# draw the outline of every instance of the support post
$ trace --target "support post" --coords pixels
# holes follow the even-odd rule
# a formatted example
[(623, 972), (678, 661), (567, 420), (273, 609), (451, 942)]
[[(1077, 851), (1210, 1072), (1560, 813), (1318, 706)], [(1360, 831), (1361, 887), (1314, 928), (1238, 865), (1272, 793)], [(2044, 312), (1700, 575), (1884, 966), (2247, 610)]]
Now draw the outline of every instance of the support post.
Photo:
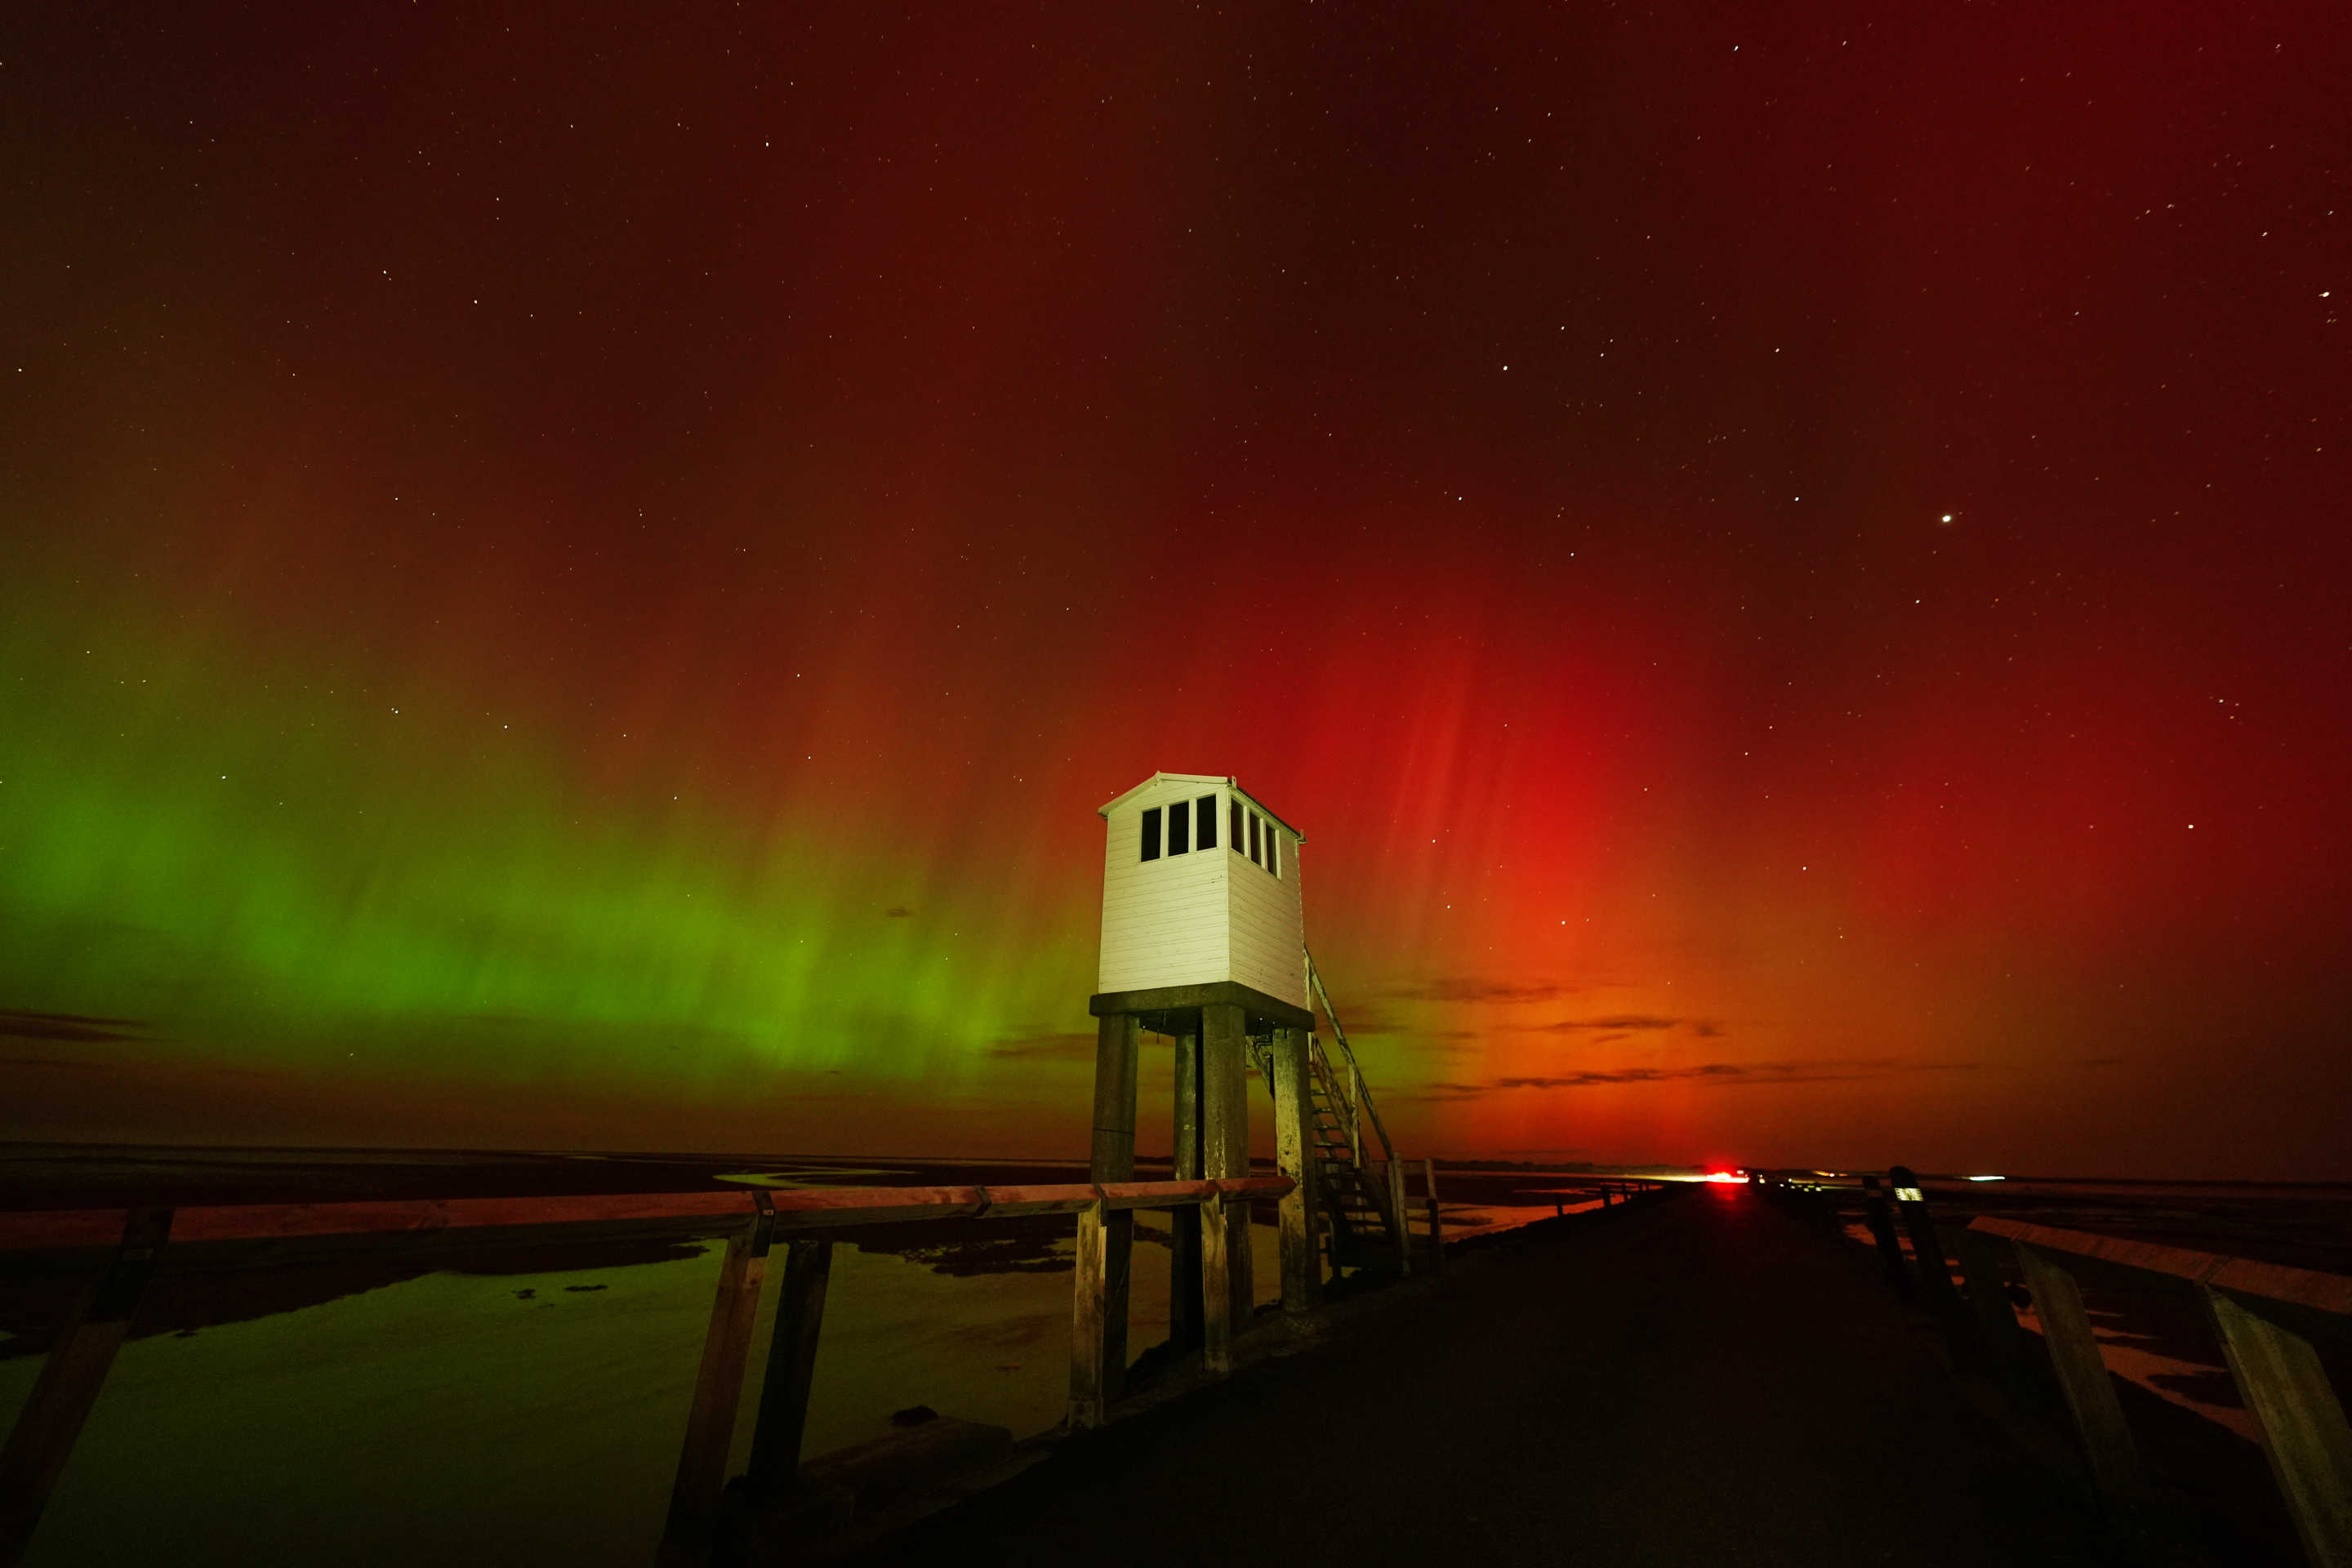
[[(1201, 1210), (1190, 1205), (1171, 1211), (1171, 1246), (1169, 1323), (1171, 1342), (1181, 1350), (1195, 1347), (1202, 1342)], [(1201, 1051), (1201, 1032), (1196, 1021), (1189, 1031), (1175, 1036), (1172, 1179), (1196, 1182), (1203, 1177)]]
[(762, 1209), (751, 1222), (730, 1237), (722, 1261), (699, 1370), (656, 1562), (660, 1568), (699, 1568), (709, 1557), (734, 1431), (755, 1315), (775, 1219), (763, 1193), (757, 1193)]
[(1295, 1184), (1279, 1203), (1279, 1250), (1284, 1310), (1292, 1315), (1309, 1313), (1321, 1304), (1321, 1279), (1313, 1226), (1316, 1212), (1315, 1171), (1311, 1142), (1312, 1104), (1305, 1030), (1283, 1025), (1275, 1031), (1272, 1058), (1277, 1166)]
[(2031, 1403), (2032, 1384), (2027, 1377), (2022, 1333), (2001, 1272), (2001, 1245), (1982, 1233), (1963, 1228), (1956, 1238), (1981, 1354), (2014, 1398), (2022, 1404)]
[(1201, 1205), (1203, 1364), (1210, 1373), (1220, 1376), (1230, 1373), (1234, 1363), (1233, 1348), (1235, 1323), (1228, 1243), (1230, 1233), (1225, 1200), (1221, 1193)]
[(168, 1238), (173, 1211), (170, 1207), (143, 1207), (129, 1212), (117, 1252), (58, 1336), (0, 1453), (0, 1564), (16, 1564), (28, 1543), (135, 1316), (156, 1260)]
[(1444, 1235), (1433, 1156), (1423, 1159), (1426, 1213), (1431, 1242), (1431, 1265), (1433, 1271), (1442, 1268), (1444, 1261)]
[(1916, 1175), (1906, 1166), (1892, 1166), (1888, 1174), (1895, 1194), (1895, 1206), (1912, 1245), (1912, 1258), (1925, 1303), (1947, 1327), (1948, 1332), (1957, 1333), (1959, 1304), (1951, 1280), (1945, 1252)]
[(756, 1496), (782, 1496), (795, 1484), (829, 1280), (833, 1242), (827, 1237), (793, 1237), (788, 1246), (747, 1471), (748, 1485)]
[(2074, 1279), (2062, 1265), (2026, 1245), (2015, 1247), (2031, 1294), (2056, 1376), (2083, 1442), (2098, 1497), (2110, 1522), (2128, 1531), (2137, 1530), (2143, 1514), (2144, 1483), (2136, 1448)]
[(1411, 1245), (1406, 1215), (1404, 1169), (1402, 1160), (1392, 1157), (1385, 1162), (1390, 1216), (1392, 1222), (1399, 1277), (1409, 1276), (1412, 1271)]
[[(1250, 1173), (1247, 1084), (1248, 1044), (1244, 1012), (1237, 1003), (1203, 1005), (1202, 1062), (1203, 1177), (1246, 1180)], [(1224, 1227), (1223, 1248), (1229, 1292), (1229, 1321), (1235, 1326), (1248, 1322), (1254, 1305), (1253, 1263), (1249, 1232), (1250, 1206), (1246, 1201), (1223, 1202), (1214, 1212)], [(1212, 1220), (1211, 1210), (1202, 1210), (1203, 1230)], [(1209, 1248), (1204, 1236), (1204, 1261)]]
[(2314, 1568), (2352, 1568), (2352, 1428), (2312, 1342), (2223, 1290), (2201, 1289), (2233, 1378), (2260, 1430), (2263, 1448)]
[(1896, 1236), (1893, 1215), (1875, 1176), (1864, 1174), (1861, 1179), (1864, 1194), (1864, 1222), (1874, 1239), (1885, 1279), (1896, 1293), (1906, 1300), (1914, 1295), (1914, 1286)]

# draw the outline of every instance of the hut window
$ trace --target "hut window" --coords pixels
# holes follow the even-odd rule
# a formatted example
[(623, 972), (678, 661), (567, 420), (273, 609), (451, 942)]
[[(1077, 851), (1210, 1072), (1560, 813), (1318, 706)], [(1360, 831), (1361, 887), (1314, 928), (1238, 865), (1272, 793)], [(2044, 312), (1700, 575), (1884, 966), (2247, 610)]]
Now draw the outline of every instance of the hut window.
[(1244, 849), (1244, 808), (1237, 798), (1230, 803), (1230, 846), (1236, 853)]
[(1255, 863), (1263, 865), (1261, 843), (1261, 826), (1260, 819), (1256, 813), (1251, 811), (1248, 815), (1248, 828), (1249, 858)]
[(1190, 847), (1190, 815), (1183, 803), (1178, 802), (1167, 808), (1166, 838), (1167, 853), (1171, 856), (1188, 853)]
[(1215, 795), (1204, 795), (1195, 802), (1197, 847), (1203, 851), (1217, 847), (1217, 803)]
[(1265, 837), (1265, 868), (1279, 879), (1281, 874), (1279, 847), (1280, 834), (1272, 822), (1268, 822)]
[(1141, 816), (1140, 860), (1149, 861), (1160, 858), (1161, 851), (1161, 808), (1146, 809)]

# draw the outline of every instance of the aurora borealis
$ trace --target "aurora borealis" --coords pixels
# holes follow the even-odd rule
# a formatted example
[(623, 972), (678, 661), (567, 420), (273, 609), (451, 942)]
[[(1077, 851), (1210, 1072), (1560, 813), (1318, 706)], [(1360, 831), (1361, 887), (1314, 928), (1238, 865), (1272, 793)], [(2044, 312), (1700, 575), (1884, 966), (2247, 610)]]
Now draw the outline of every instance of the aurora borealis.
[(1307, 936), (1407, 1149), (1522, 1158), (1871, 1163), (2095, 1174), (2342, 1177), (2352, 717), (2345, 348), (2348, 27), (2335, 6), (1891, 13), (1861, 5), (1623, 11), (1282, 5), (1197, 9), (309, 7), (31, 10), (5, 24), (0, 118), (11, 216), (0, 284), (0, 1100), (18, 1138), (1053, 1155), (1084, 1148), (1102, 803), (1156, 769), (1232, 774), (1303, 829)]

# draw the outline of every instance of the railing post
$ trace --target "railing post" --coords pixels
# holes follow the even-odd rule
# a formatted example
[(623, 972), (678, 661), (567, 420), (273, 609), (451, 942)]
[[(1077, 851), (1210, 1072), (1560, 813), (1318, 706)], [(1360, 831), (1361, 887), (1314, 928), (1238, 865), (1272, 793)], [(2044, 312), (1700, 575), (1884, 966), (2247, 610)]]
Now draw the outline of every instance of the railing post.
[(2314, 1568), (2352, 1568), (2352, 1428), (2313, 1344), (2302, 1335), (2264, 1316), (2252, 1305), (2209, 1286), (2199, 1289), (2213, 1321), (2228, 1365), (2246, 1405), (2256, 1418), (2263, 1448)]
[(1950, 1329), (1957, 1319), (1958, 1304), (1952, 1284), (1945, 1253), (1916, 1175), (1906, 1166), (1891, 1167), (1889, 1177), (1895, 1193), (1896, 1207), (1912, 1244), (1913, 1261), (1927, 1304)]
[(1351, 1058), (1348, 1065), (1347, 1086), (1347, 1104), (1348, 1133), (1356, 1166), (1361, 1171), (1365, 1163), (1360, 1121), (1363, 1085), (1360, 1071)]
[(2112, 1524), (2136, 1531), (2144, 1513), (2144, 1482), (2136, 1448), (2074, 1278), (2061, 1263), (2021, 1243), (2015, 1247), (2059, 1384), (2084, 1447), (2095, 1489)]
[(1201, 1205), (1203, 1363), (1208, 1373), (1221, 1376), (1232, 1372), (1234, 1319), (1229, 1247), (1230, 1233), (1226, 1201), (1221, 1191)]
[(1311, 1097), (1305, 1031), (1293, 1026), (1278, 1026), (1275, 1031), (1272, 1058), (1277, 1165), (1295, 1185), (1279, 1202), (1279, 1247), (1283, 1307), (1293, 1316), (1308, 1312), (1320, 1305), (1321, 1283), (1313, 1225), (1316, 1213), (1315, 1172), (1310, 1145)]
[(2000, 1273), (2001, 1248), (1992, 1238), (1969, 1228), (1958, 1232), (1956, 1241), (1982, 1354), (2011, 1394), (2023, 1403), (2031, 1400), (2033, 1384), (2027, 1376), (2021, 1330)]
[[(1197, 1021), (1190, 1030), (1175, 1036), (1172, 1179), (1195, 1182), (1203, 1178), (1201, 1035)], [(1170, 1340), (1180, 1348), (1197, 1346), (1201, 1336), (1201, 1210), (1191, 1204), (1171, 1211)]]
[(829, 1279), (833, 1242), (829, 1238), (795, 1237), (789, 1241), (747, 1470), (747, 1482), (755, 1495), (778, 1496), (790, 1490), (796, 1479)]
[(658, 1568), (697, 1568), (708, 1560), (726, 1471), (774, 1218), (764, 1192), (757, 1192), (761, 1213), (728, 1239), (657, 1559)]
[(1861, 1178), (1864, 1194), (1864, 1222), (1874, 1239), (1884, 1276), (1890, 1287), (1906, 1300), (1914, 1295), (1914, 1285), (1895, 1231), (1893, 1216), (1875, 1175), (1865, 1174)]
[(1433, 1155), (1423, 1159), (1426, 1212), (1431, 1241), (1431, 1265), (1433, 1271), (1442, 1268), (1444, 1260), (1444, 1237)]
[(1412, 1271), (1411, 1256), (1411, 1241), (1407, 1223), (1403, 1162), (1392, 1154), (1385, 1163), (1390, 1212), (1392, 1222), (1398, 1268), (1401, 1277), (1409, 1276)]
[(1074, 1287), (1072, 1355), (1068, 1423), (1073, 1429), (1099, 1426), (1106, 1417), (1111, 1379), (1108, 1315), (1108, 1262), (1105, 1203), (1099, 1197), (1080, 1211), (1077, 1222)]
[(119, 1247), (53, 1345), (0, 1453), (0, 1564), (15, 1565), (28, 1543), (134, 1317), (157, 1259), (168, 1238), (173, 1211), (168, 1207), (142, 1207), (128, 1213)]

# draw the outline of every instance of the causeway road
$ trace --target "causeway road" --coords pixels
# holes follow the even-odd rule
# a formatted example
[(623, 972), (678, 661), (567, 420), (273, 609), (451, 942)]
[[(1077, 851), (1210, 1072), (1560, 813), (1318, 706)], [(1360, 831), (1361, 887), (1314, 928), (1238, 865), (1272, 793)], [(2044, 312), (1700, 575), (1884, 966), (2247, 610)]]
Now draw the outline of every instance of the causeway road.
[(1321, 1346), (1246, 1367), (1231, 1383), (1071, 1438), (1034, 1468), (850, 1559), (865, 1568), (936, 1563), (1213, 1568), (1246, 1564), (1483, 1568), (1486, 1565), (1967, 1565), (2105, 1563), (2116, 1561), (2094, 1512), (2064, 1479), (2034, 1462), (1962, 1394), (1923, 1329), (1885, 1289), (1867, 1253), (1830, 1241), (1750, 1189), (1723, 1184), (1536, 1227), (1454, 1257), (1443, 1275), (1342, 1312)]

